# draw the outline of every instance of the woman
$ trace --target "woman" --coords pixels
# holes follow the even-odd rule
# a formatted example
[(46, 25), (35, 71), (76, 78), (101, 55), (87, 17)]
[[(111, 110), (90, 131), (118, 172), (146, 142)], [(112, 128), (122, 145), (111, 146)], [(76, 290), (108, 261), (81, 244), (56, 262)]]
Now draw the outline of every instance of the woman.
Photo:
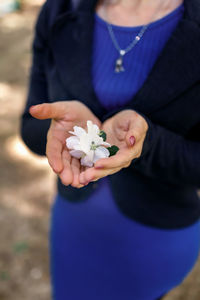
[[(81, 299), (94, 300), (156, 300), (181, 283), (194, 265), (198, 257), (200, 241), (200, 204), (196, 189), (200, 186), (200, 100), (200, 68), (199, 64), (200, 30), (200, 6), (198, 0), (161, 0), (132, 0), (110, 1), (84, 0), (75, 7), (76, 2), (47, 0), (42, 9), (36, 27), (33, 63), (30, 82), (29, 96), (22, 120), (22, 136), (26, 144), (36, 153), (47, 156), (50, 165), (58, 177), (58, 193), (52, 211), (51, 234), (51, 259), (53, 294), (55, 300), (77, 300)], [(91, 120), (103, 129), (107, 134), (107, 141), (120, 147), (120, 151), (115, 156), (97, 161), (93, 168), (82, 168), (77, 158), (71, 158), (65, 145), (65, 141), (74, 125), (85, 126), (87, 120)]]

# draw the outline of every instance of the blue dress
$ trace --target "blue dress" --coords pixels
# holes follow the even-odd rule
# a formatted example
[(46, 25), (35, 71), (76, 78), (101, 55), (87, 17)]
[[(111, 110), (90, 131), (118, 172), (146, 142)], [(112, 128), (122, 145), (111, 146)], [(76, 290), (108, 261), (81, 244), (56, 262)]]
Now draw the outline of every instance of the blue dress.
[[(200, 244), (200, 221), (186, 228), (171, 230), (165, 230), (146, 226), (124, 216), (115, 204), (109, 183), (109, 177), (98, 181), (91, 196), (83, 202), (73, 203), (57, 195), (52, 209), (51, 230), (50, 234), (51, 266), (53, 293), (53, 300), (155, 300), (182, 282), (197, 260)], [(134, 49), (125, 56), (124, 61), (125, 72), (118, 74), (114, 74), (114, 63), (118, 55), (110, 39), (105, 22), (96, 15), (94, 33), (93, 70), (94, 89), (100, 101), (107, 109), (118, 107), (129, 101), (142, 85), (165, 44), (182, 16), (183, 10), (183, 4), (173, 12), (161, 19), (152, 23), (142, 39)], [(121, 48), (126, 47), (142, 27), (127, 27), (113, 26), (114, 31)], [(134, 202), (134, 190), (132, 196)]]

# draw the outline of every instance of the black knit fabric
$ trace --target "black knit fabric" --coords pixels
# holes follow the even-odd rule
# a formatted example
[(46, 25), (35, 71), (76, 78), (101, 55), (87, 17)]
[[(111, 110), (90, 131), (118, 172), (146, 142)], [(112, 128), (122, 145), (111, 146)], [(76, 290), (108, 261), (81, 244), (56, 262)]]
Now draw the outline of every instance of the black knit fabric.
[[(116, 203), (121, 211), (127, 216), (148, 225), (163, 228), (178, 228), (187, 226), (195, 222), (200, 217), (200, 202), (196, 191), (200, 185), (200, 134), (198, 130), (200, 122), (200, 28), (200, 4), (198, 0), (185, 0), (185, 14), (172, 34), (144, 84), (131, 101), (125, 106), (118, 108), (122, 110), (128, 108), (135, 110), (146, 118), (149, 125), (149, 130), (145, 141), (141, 158), (134, 160), (131, 166), (109, 177)], [(91, 64), (95, 1), (82, 1), (78, 11), (67, 11), (63, 0), (48, 0), (42, 10), (37, 23), (34, 44), (34, 54), (29, 93), (26, 107), (22, 119), (22, 136), (28, 147), (38, 154), (45, 155), (46, 136), (50, 122), (34, 120), (27, 111), (30, 106), (41, 102), (76, 99), (84, 103), (102, 120), (107, 118), (116, 111), (107, 111), (100, 103), (95, 94), (92, 83)], [(89, 194), (93, 192), (95, 184), (91, 184), (82, 190), (76, 190), (70, 187), (66, 188), (59, 182), (58, 186), (60, 194), (72, 201), (86, 201)]]

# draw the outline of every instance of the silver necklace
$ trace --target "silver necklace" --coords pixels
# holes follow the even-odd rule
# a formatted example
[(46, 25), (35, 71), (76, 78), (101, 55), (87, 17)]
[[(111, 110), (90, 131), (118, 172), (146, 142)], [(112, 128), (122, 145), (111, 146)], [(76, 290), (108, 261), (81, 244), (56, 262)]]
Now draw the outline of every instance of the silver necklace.
[(141, 29), (134, 39), (125, 49), (121, 49), (113, 31), (112, 25), (111, 24), (106, 22), (111, 39), (116, 49), (119, 53), (119, 57), (117, 59), (115, 63), (115, 72), (117, 73), (124, 72), (125, 70), (123, 64), (123, 59), (126, 54), (133, 49), (136, 45), (141, 39), (145, 32), (149, 26), (149, 24), (142, 27)]
[[(119, 55), (115, 62), (115, 73), (120, 73), (125, 71), (125, 69), (123, 65), (123, 60), (125, 55), (134, 48), (141, 39), (151, 23), (150, 22), (142, 27), (141, 29), (130, 44), (124, 49), (121, 48), (115, 36), (112, 25), (108, 22), (106, 20), (106, 22), (110, 37), (115, 48), (118, 51)], [(166, 1), (161, 1), (164, 2)]]

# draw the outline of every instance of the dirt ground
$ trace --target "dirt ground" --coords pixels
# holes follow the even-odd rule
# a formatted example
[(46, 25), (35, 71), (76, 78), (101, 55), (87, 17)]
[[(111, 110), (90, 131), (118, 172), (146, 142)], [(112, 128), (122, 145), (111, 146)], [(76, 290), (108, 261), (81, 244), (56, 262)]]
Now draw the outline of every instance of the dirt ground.
[[(30, 153), (20, 140), (19, 133), (19, 117), (25, 102), (28, 78), (28, 74), (31, 58), (31, 51), (32, 31), (39, 6), (40, 0), (28, 2), (21, 12), (9, 14), (0, 19), (0, 102), (1, 106), (0, 113), (0, 214), (0, 300), (50, 300), (49, 260), (48, 255), (48, 246), (49, 214), (53, 196), (55, 192), (54, 176), (48, 167), (46, 160)], [(165, 300), (200, 300), (200, 261), (183, 284), (168, 295)]]

